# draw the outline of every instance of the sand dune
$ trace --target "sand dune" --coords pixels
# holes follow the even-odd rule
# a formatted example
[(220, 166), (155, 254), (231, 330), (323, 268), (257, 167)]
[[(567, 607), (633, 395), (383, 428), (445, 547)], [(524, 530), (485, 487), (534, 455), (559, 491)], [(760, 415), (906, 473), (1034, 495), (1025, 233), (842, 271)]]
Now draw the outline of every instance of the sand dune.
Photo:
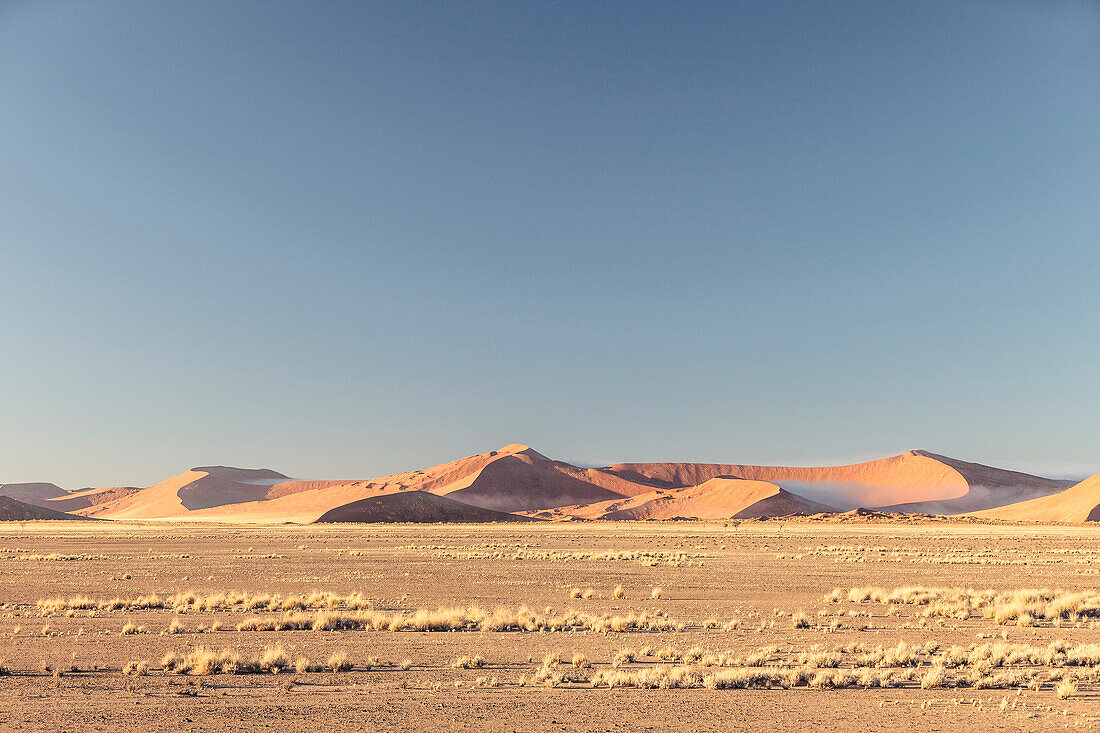
[[(470, 510), (556, 518), (661, 519), (680, 517), (722, 519), (840, 511), (862, 505), (891, 511), (958, 512), (984, 509), (1061, 490), (1066, 483), (959, 461), (918, 450), (867, 463), (828, 467), (791, 467), (687, 463), (640, 463), (584, 468), (553, 460), (524, 445), (514, 444), (429, 468), (367, 480), (295, 480), (275, 471), (211, 466), (195, 468), (144, 489), (106, 489), (67, 493), (40, 501), (53, 507), (62, 507), (85, 516), (115, 519), (172, 520), (248, 523), (334, 521), (348, 517), (393, 516), (440, 516), (447, 506), (462, 516), (494, 516)], [(446, 497), (452, 505), (425, 498), (383, 498), (412, 493)]]
[(919, 452), (923, 455), (938, 461), (956, 470), (966, 481), (969, 487), (967, 493), (957, 498), (941, 500), (925, 500), (878, 507), (883, 511), (953, 515), (993, 508), (1058, 493), (1073, 485), (1073, 481), (1049, 479), (1009, 470), (994, 468), (980, 464), (966, 462), (930, 453)]
[(194, 468), (140, 491), (127, 494), (109, 502), (94, 504), (80, 510), (85, 516), (101, 516), (116, 519), (147, 519), (176, 517), (192, 511), (217, 506), (256, 500), (266, 497), (276, 482), (288, 479), (282, 474), (265, 469), (243, 469), (219, 466)]
[(973, 512), (974, 516), (985, 518), (1047, 522), (1070, 522), (1075, 523), (1100, 521), (1100, 474), (1097, 474), (1058, 493), (983, 511)]
[(668, 489), (658, 489), (646, 494), (576, 507), (564, 507), (553, 510), (552, 516), (610, 520), (660, 520), (677, 518), (722, 519), (756, 518), (767, 516), (783, 516), (800, 513), (807, 514), (836, 511), (832, 507), (805, 499), (789, 492), (772, 483), (719, 476), (696, 486)]
[(70, 512), (114, 501), (136, 493), (142, 489), (135, 487), (105, 487), (85, 489), (77, 491), (65, 492), (65, 495), (49, 499), (42, 502), (42, 506), (65, 512)]
[(68, 495), (65, 491), (53, 483), (33, 482), (26, 483), (9, 483), (0, 485), (0, 496), (9, 497), (21, 502), (33, 505), (40, 506), (46, 501), (53, 498)]
[[(476, 506), (507, 512), (547, 508), (621, 498), (624, 494), (580, 477), (576, 468), (554, 462), (529, 449), (524, 449), (487, 464), (474, 476), (467, 487), (447, 492), (448, 497)], [(622, 485), (629, 483), (620, 479), (618, 483)]]
[(276, 472), (257, 473), (214, 467), (193, 469), (120, 500), (78, 510), (82, 515), (116, 519), (183, 519), (251, 523), (274, 522), (310, 522), (347, 504), (374, 497), (416, 491), (445, 496), (459, 506), (470, 506), (504, 513), (596, 501), (651, 491), (653, 487), (637, 484), (595, 469), (583, 469), (549, 459), (524, 445), (512, 444), (491, 452), (471, 456), (431, 468), (392, 475), (369, 481), (280, 481), (269, 477)]
[(532, 521), (531, 518), (476, 507), (423, 491), (410, 491), (362, 499), (336, 508), (325, 513), (316, 521), (320, 523), (337, 522), (443, 523), (450, 522), (509, 522)]
[(64, 520), (81, 520), (86, 518), (22, 502), (7, 496), (0, 496), (0, 521)]
[(791, 492), (846, 508), (858, 506), (880, 506), (905, 502), (950, 499), (965, 495), (968, 489), (967, 481), (956, 469), (920, 451), (911, 451), (901, 455), (865, 463), (824, 467), (800, 467), (683, 463), (641, 463), (612, 465), (607, 469), (627, 479), (657, 481), (669, 487), (698, 485), (718, 476), (726, 476), (774, 483)]

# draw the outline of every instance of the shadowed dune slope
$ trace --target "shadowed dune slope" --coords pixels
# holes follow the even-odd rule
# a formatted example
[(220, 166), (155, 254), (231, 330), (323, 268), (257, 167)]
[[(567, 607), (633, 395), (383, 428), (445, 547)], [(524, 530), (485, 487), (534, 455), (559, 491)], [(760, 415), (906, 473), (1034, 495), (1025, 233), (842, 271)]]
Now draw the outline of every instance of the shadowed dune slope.
[(584, 506), (558, 508), (546, 516), (551, 516), (614, 520), (658, 520), (678, 518), (723, 519), (768, 517), (802, 513), (807, 514), (836, 511), (833, 507), (806, 499), (791, 493), (772, 483), (726, 477), (716, 477), (697, 486), (658, 490), (628, 498), (601, 502)]
[(1058, 493), (983, 511), (974, 512), (973, 516), (985, 518), (1049, 522), (1068, 522), (1075, 523), (1100, 521), (1100, 474), (1097, 474)]
[(66, 491), (52, 483), (36, 482), (29, 482), (25, 483), (9, 483), (0, 485), (0, 496), (9, 497), (21, 502), (42, 507), (44, 502), (50, 499), (67, 495)]
[(531, 518), (476, 507), (423, 491), (411, 491), (388, 494), (359, 500), (328, 511), (315, 521), (322, 523), (337, 522), (441, 523), (448, 522), (515, 522), (532, 521)]
[(0, 521), (63, 520), (83, 520), (87, 518), (25, 503), (7, 496), (0, 496)]

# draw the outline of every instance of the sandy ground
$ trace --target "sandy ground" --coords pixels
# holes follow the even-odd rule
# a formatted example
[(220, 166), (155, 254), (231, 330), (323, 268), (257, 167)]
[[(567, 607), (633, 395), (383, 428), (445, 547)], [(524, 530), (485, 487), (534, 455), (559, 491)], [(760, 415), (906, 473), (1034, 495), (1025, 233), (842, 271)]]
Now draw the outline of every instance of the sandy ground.
[[(828, 604), (823, 597), (835, 587), (920, 585), (1010, 589), (1033, 587), (1092, 589), (1100, 571), (1098, 533), (1092, 528), (964, 525), (814, 525), (791, 523), (611, 523), (536, 525), (389, 525), (230, 527), (43, 522), (0, 525), (0, 653), (12, 674), (0, 677), (0, 729), (7, 731), (228, 730), (669, 730), (801, 730), (806, 729), (1041, 730), (1090, 727), (1100, 722), (1100, 684), (1086, 683), (1070, 699), (1059, 700), (1052, 689), (922, 689), (915, 683), (891, 689), (606, 689), (580, 682), (554, 687), (517, 684), (522, 675), (530, 681), (546, 652), (586, 655), (594, 669), (566, 671), (582, 678), (609, 668), (622, 648), (639, 654), (625, 669), (643, 669), (661, 661), (639, 655), (642, 647), (702, 648), (744, 653), (769, 645), (789, 657), (820, 644), (826, 650), (848, 644), (977, 644), (1005, 632), (1008, 641), (1042, 646), (1061, 638), (1071, 644), (1100, 642), (1100, 630), (1077, 626), (1000, 627), (987, 618), (923, 622), (911, 607), (894, 616), (881, 604)], [(178, 613), (170, 609), (78, 611), (42, 616), (37, 600), (83, 594), (97, 600), (189, 591), (213, 593), (229, 591), (307, 595), (310, 591), (361, 592), (380, 611), (478, 605), (611, 613), (659, 610), (688, 625), (685, 631), (606, 633), (587, 632), (235, 631), (241, 619), (283, 614), (239, 609)], [(350, 671), (190, 677), (162, 672), (158, 662), (165, 653), (207, 645), (253, 655), (270, 643), (322, 662), (333, 651), (346, 651), (356, 666)], [(554, 554), (648, 551), (658, 563)], [(862, 612), (831, 632), (816, 614), (822, 609)], [(465, 654), (485, 657), (483, 669), (452, 669), (452, 661)], [(125, 676), (124, 664), (146, 659), (153, 668), (147, 676)], [(736, 630), (703, 628), (711, 617), (742, 622)], [(814, 617), (814, 628), (792, 629), (793, 611)], [(125, 623), (146, 627), (143, 633), (120, 635)], [(591, 598), (570, 598), (574, 587), (594, 590)], [(164, 634), (175, 618), (185, 632)], [(226, 630), (198, 632), (217, 620)], [(665, 598), (650, 598), (654, 585), (665, 589)], [(627, 598), (612, 597), (616, 585), (622, 585)]]

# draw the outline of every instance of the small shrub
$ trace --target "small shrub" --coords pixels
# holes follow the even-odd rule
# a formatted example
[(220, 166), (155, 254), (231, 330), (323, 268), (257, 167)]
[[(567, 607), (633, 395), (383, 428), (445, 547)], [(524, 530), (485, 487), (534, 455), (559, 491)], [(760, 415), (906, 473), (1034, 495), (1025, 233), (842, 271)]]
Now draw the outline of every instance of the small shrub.
[(274, 646), (264, 646), (260, 660), (260, 669), (264, 671), (269, 671), (273, 673), (277, 673), (283, 669), (289, 667), (289, 661), (284, 649), (279, 645)]
[(122, 670), (124, 675), (131, 676), (144, 676), (148, 674), (149, 666), (146, 661), (142, 660), (143, 661), (129, 661)]
[(327, 666), (334, 672), (345, 672), (351, 670), (353, 666), (347, 654), (343, 650), (332, 654), (327, 661)]
[(456, 669), (465, 669), (480, 668), (485, 665), (484, 659), (479, 655), (472, 656), (463, 656), (456, 659), (451, 666)]

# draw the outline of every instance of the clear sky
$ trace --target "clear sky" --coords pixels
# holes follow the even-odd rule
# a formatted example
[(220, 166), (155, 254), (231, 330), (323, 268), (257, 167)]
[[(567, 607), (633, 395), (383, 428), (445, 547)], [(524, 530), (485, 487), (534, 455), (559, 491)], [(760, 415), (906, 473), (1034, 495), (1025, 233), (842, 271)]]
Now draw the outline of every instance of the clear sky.
[(1100, 470), (1100, 3), (1059, 1), (606, 3), (118, 2), (0, 2), (0, 481), (46, 480), (69, 486), (151, 483), (197, 464), (275, 468), (298, 477), (367, 477), (430, 465), (517, 441), (574, 463), (662, 460), (805, 464), (867, 459), (919, 447), (965, 459), (1071, 474)]

